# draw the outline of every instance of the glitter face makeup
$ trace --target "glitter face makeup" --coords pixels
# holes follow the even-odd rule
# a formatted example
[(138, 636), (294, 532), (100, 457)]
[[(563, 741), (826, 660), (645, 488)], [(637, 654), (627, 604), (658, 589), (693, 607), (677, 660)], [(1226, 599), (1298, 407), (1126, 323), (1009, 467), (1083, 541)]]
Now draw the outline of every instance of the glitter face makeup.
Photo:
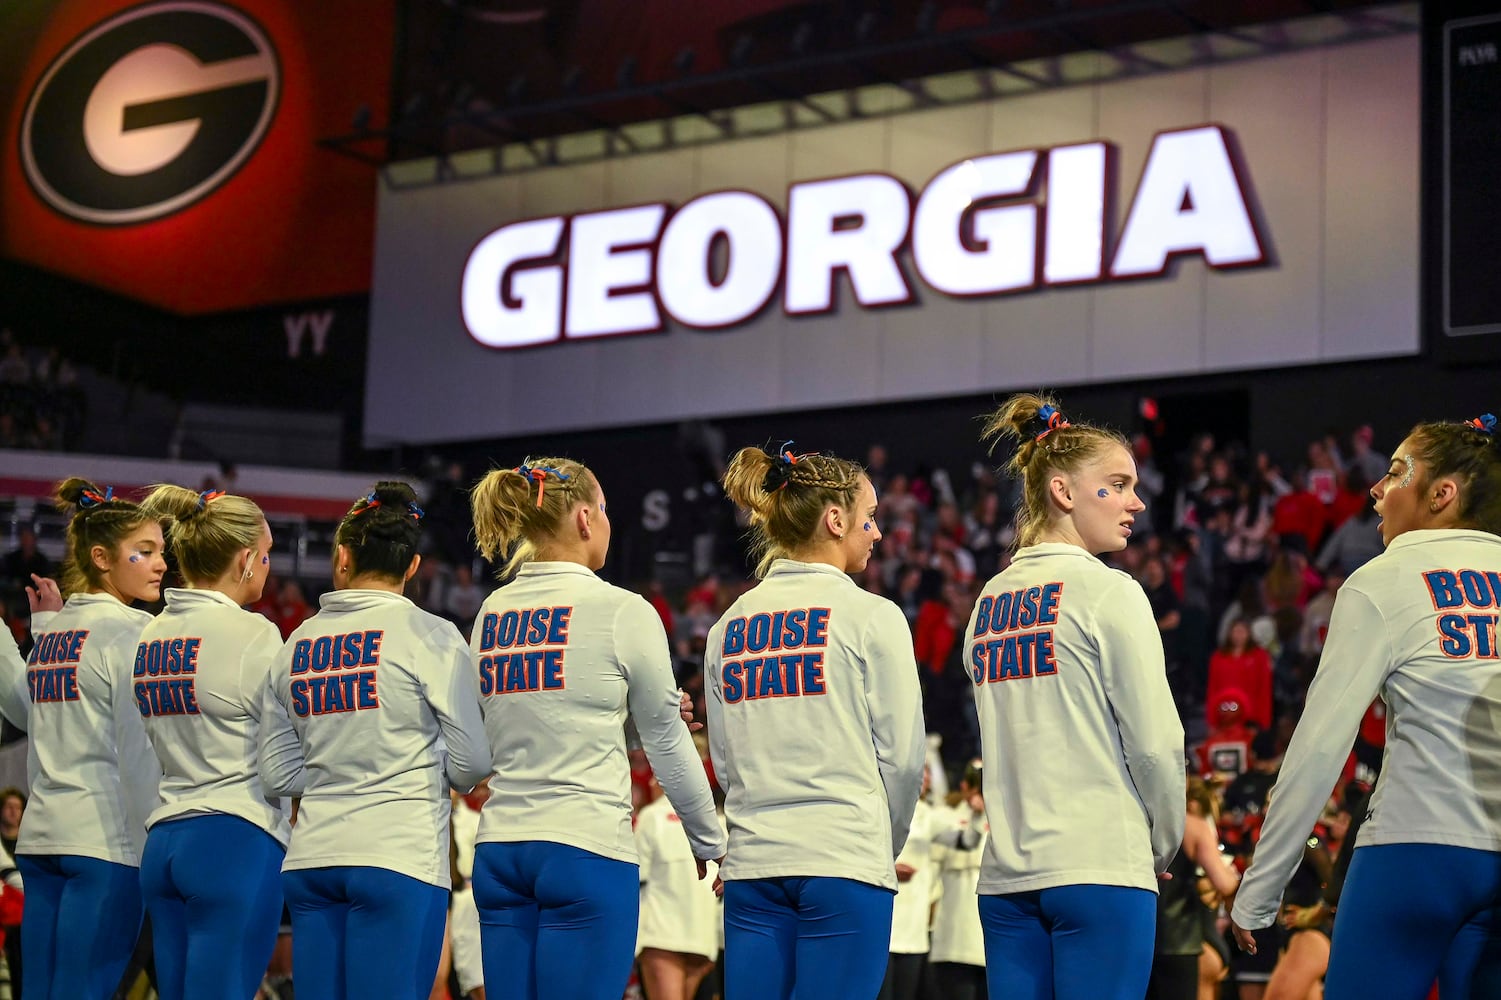
[(1097, 497), (1104, 498), (1108, 497), (1109, 493), (1108, 489), (1102, 488), (1097, 491)]
[(1395, 457), (1403, 463), (1404, 471), (1400, 480), (1395, 483), (1393, 488), (1405, 488), (1411, 484), (1414, 473), (1414, 466), (1411, 454), (1402, 454)]

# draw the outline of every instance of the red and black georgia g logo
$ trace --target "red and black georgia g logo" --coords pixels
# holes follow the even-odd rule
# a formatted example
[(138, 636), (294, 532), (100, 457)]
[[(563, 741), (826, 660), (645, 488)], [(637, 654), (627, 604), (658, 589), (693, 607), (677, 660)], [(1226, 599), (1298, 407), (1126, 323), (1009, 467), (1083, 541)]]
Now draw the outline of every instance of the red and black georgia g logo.
[(136, 7), (96, 26), (67, 47), (45, 71), (29, 97), (20, 136), (23, 171), (33, 189), (51, 208), (73, 219), (107, 225), (139, 223), (177, 212), (206, 196), (236, 172), (263, 139), (275, 111), (280, 87), (276, 55), (265, 33), (246, 15), (216, 3), (175, 0)]

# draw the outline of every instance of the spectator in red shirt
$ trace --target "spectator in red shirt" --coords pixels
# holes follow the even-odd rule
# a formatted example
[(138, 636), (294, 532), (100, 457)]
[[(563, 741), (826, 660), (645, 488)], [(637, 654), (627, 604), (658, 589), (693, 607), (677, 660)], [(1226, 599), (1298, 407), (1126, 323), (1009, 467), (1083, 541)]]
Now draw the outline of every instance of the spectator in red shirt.
[(1232, 780), (1248, 769), (1251, 763), (1251, 744), (1258, 731), (1245, 724), (1243, 705), (1246, 697), (1239, 690), (1225, 689), (1220, 692), (1217, 702), (1210, 702), (1214, 710), (1209, 733), (1197, 750), (1200, 774), (1207, 778), (1218, 777), (1223, 780)]
[(1323, 502), (1307, 488), (1306, 472), (1300, 471), (1293, 476), (1293, 490), (1278, 499), (1273, 508), (1272, 533), (1277, 536), (1300, 535), (1305, 541), (1305, 551), (1315, 551), (1326, 530), (1328, 510)]
[(278, 596), (275, 621), (284, 639), (288, 638), (311, 614), (311, 610), (304, 597), (300, 586), (296, 580), (289, 579), (283, 583)]
[(1242, 618), (1232, 623), (1225, 643), (1210, 658), (1206, 704), (1208, 708), (1207, 721), (1212, 728), (1217, 724), (1220, 705), (1231, 692), (1242, 694), (1244, 701), (1244, 720), (1264, 730), (1272, 728), (1273, 668), (1269, 653), (1253, 641), (1249, 621)]

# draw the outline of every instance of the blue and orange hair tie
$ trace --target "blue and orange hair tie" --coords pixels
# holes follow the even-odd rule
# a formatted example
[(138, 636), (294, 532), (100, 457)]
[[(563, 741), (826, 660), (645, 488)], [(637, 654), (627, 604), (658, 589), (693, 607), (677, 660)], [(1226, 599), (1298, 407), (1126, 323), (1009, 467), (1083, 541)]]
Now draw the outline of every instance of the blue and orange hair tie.
[(425, 515), (425, 511), (414, 502), (408, 501), (407, 506), (408, 514), (416, 521), (420, 521)]
[(1070, 422), (1066, 418), (1056, 407), (1044, 403), (1039, 409), (1036, 420), (1042, 429), (1035, 437), (1035, 441), (1040, 441), (1053, 431), (1070, 426)]
[(1486, 413), (1465, 422), (1465, 425), (1487, 435), (1493, 435), (1497, 422), (1497, 417), (1491, 413)]
[(362, 514), (370, 510), (381, 506), (381, 502), (374, 491), (363, 499), (364, 505), (358, 512)]
[(204, 509), (208, 503), (221, 497), (227, 494), (221, 489), (201, 491), (198, 498), (198, 505), (200, 510)]
[(771, 467), (767, 472), (762, 485), (765, 492), (771, 493), (785, 488), (790, 480), (795, 467), (802, 457), (792, 451), (793, 440), (788, 440), (781, 445)]
[(551, 466), (532, 466), (524, 463), (515, 468), (515, 472), (536, 482), (538, 487), (536, 506), (539, 510), (543, 504), (546, 477), (549, 473), (566, 482), (571, 476)]
[(113, 486), (106, 488), (103, 494), (91, 489), (84, 488), (77, 503), (80, 508), (87, 509), (108, 503), (113, 501)]

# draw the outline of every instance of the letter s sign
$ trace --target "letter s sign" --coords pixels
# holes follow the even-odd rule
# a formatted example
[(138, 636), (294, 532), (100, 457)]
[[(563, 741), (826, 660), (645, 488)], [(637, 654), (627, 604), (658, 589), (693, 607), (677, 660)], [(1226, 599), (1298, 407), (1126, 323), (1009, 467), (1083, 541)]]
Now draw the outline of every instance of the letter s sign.
[(203, 198), (234, 174), (257, 147), (272, 121), (279, 94), (279, 72), (275, 53), (264, 31), (246, 15), (217, 3), (177, 0), (138, 6), (94, 27), (67, 47), (50, 65), (29, 97), (21, 129), (21, 157), (26, 177), (38, 196), (59, 213), (84, 222), (106, 225), (141, 223), (176, 212)]

